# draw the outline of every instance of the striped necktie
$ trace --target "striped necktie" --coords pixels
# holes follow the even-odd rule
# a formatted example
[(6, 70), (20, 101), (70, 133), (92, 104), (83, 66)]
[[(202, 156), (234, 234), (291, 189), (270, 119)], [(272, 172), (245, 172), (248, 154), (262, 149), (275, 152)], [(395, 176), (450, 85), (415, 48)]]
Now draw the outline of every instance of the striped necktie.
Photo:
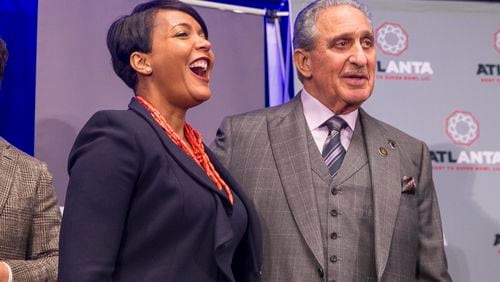
[(340, 131), (345, 128), (347, 124), (343, 119), (338, 116), (334, 116), (325, 122), (322, 126), (326, 126), (328, 128), (329, 132), (328, 136), (323, 147), (322, 156), (326, 164), (329, 169), (332, 178), (336, 176), (340, 168), (346, 152), (344, 148), (341, 143), (340, 135)]

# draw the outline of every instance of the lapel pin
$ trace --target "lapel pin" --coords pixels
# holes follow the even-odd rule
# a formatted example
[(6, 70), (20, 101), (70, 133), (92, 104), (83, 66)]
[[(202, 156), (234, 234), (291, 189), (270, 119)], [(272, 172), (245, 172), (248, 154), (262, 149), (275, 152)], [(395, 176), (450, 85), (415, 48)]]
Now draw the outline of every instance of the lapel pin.
[(394, 140), (388, 139), (388, 143), (392, 149), (395, 149), (397, 146), (396, 142)]
[(388, 152), (386, 148), (382, 147), (380, 147), (379, 150), (380, 155), (384, 157), (388, 155)]

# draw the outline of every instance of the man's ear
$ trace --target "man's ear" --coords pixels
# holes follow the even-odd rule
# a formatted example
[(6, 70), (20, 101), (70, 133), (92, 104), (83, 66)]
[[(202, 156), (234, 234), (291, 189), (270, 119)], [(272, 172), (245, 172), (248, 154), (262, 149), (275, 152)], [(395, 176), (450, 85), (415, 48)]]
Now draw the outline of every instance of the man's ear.
[(141, 74), (146, 76), (151, 75), (153, 70), (152, 69), (151, 65), (147, 56), (147, 54), (140, 52), (134, 51), (130, 56), (130, 64), (133, 69), (137, 72)]
[(309, 78), (312, 76), (312, 72), (310, 62), (310, 52), (306, 51), (302, 49), (295, 49), (293, 55), (294, 64), (297, 70), (303, 78)]

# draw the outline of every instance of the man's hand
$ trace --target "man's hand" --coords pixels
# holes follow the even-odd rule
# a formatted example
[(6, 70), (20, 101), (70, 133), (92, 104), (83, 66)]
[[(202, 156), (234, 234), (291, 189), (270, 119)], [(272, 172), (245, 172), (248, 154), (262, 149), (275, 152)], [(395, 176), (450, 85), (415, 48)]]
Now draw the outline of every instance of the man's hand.
[(0, 282), (8, 282), (9, 280), (9, 272), (8, 268), (6, 264), (2, 262), (0, 262)]

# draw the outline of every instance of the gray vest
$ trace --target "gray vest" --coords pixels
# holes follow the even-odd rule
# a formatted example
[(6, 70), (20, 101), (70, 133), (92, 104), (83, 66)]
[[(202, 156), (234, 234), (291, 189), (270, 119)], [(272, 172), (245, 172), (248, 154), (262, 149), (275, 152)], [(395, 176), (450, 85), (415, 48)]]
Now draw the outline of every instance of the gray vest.
[[(370, 173), (361, 125), (358, 119), (355, 131), (340, 170), (333, 180), (309, 131), (308, 136), (308, 144), (313, 176), (313, 182), (322, 232), (322, 239), (325, 257), (325, 281), (369, 281), (376, 280), (374, 248), (374, 231), (373, 202)], [(365, 164), (360, 169), (352, 170), (349, 166), (349, 162), (362, 157)]]

